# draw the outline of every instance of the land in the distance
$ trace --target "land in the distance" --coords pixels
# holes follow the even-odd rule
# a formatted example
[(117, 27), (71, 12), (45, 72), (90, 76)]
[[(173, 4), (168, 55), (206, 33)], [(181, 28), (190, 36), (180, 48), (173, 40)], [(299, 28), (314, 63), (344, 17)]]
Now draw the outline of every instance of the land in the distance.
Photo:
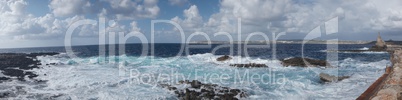
[[(311, 40), (307, 41), (301, 40), (279, 40), (277, 41), (235, 41), (231, 42), (227, 41), (204, 41), (190, 42), (190, 44), (209, 44), (207, 43), (216, 44), (232, 44), (230, 43), (237, 44), (265, 44), (269, 43), (284, 44), (375, 44), (376, 41), (355, 41), (337, 40), (339, 41), (333, 40)], [(384, 41), (391, 44), (402, 44), (402, 41), (398, 41), (388, 40), (389, 41)]]

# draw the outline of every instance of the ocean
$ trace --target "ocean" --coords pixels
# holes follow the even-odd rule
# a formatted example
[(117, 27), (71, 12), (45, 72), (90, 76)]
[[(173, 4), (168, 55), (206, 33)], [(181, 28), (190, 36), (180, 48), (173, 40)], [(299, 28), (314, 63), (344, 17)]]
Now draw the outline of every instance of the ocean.
[[(385, 52), (337, 52), (338, 60), (328, 62), (337, 66), (333, 68), (313, 67), (304, 68), (295, 66), (289, 67), (282, 66), (280, 59), (288, 59), (294, 57), (301, 57), (304, 53), (304, 57), (325, 60), (327, 56), (327, 45), (321, 44), (306, 44), (302, 53), (302, 45), (298, 44), (276, 44), (276, 54), (273, 53), (273, 46), (267, 47), (263, 45), (253, 47), (246, 50), (244, 46), (235, 44), (232, 49), (221, 44), (214, 44), (209, 48), (186, 48), (185, 44), (172, 44), (157, 43), (152, 50), (150, 44), (125, 44), (125, 54), (112, 55), (105, 57), (99, 55), (99, 45), (79, 46), (74, 46), (72, 49), (77, 57), (73, 58), (67, 55), (64, 47), (19, 48), (15, 49), (0, 49), (0, 53), (23, 53), (46, 52), (59, 52), (60, 54), (53, 56), (41, 56), (37, 58), (42, 64), (40, 68), (30, 70), (38, 75), (35, 79), (46, 80), (46, 82), (38, 83), (27, 81), (24, 82), (16, 80), (0, 83), (0, 91), (16, 91), (14, 87), (18, 86), (23, 88), (28, 91), (11, 98), (15, 99), (36, 98), (42, 98), (51, 95), (58, 95), (56, 99), (98, 99), (102, 100), (117, 99), (177, 99), (176, 94), (168, 90), (157, 85), (163, 83), (173, 84), (181, 80), (198, 80), (204, 83), (211, 83), (222, 86), (244, 90), (248, 95), (247, 99), (281, 99), (285, 100), (302, 99), (326, 99), (345, 100), (355, 99), (362, 93), (379, 77), (384, 73), (385, 67), (390, 65), (389, 54)], [(350, 76), (350, 78), (337, 82), (325, 83), (321, 82), (318, 74), (322, 72), (340, 76)], [(369, 44), (341, 44), (337, 46), (339, 50), (351, 50), (366, 49), (372, 46)], [(228, 65), (236, 63), (253, 63), (266, 64), (269, 68), (239, 68)], [(233, 59), (223, 62), (216, 61), (215, 59), (223, 55), (230, 55)], [(110, 50), (105, 49), (106, 55), (109, 55)], [(150, 47), (143, 50), (143, 45)], [(180, 53), (183, 48), (180, 46), (184, 46), (184, 52)], [(45, 65), (50, 63), (55, 63), (55, 65)]]

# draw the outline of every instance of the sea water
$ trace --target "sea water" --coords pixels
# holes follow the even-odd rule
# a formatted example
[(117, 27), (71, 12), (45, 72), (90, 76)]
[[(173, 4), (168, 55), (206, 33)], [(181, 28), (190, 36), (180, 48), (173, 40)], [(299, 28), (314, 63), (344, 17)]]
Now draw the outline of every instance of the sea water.
[[(355, 99), (363, 92), (379, 77), (383, 74), (386, 66), (390, 64), (388, 53), (338, 53), (338, 61), (330, 61), (331, 64), (336, 63), (337, 67), (331, 68), (314, 67), (304, 68), (295, 66), (287, 67), (282, 66), (280, 59), (285, 59), (301, 56), (301, 45), (297, 44), (277, 44), (275, 59), (271, 48), (254, 48), (248, 49), (248, 54), (244, 54), (244, 49), (238, 50), (236, 45), (232, 55), (233, 59), (223, 62), (216, 61), (217, 58), (223, 55), (230, 55), (230, 48), (223, 48), (213, 53), (213, 48), (220, 45), (214, 45), (208, 49), (193, 49), (187, 54), (183, 53), (179, 54), (181, 44), (155, 44), (155, 53), (149, 53), (145, 56), (140, 56), (141, 52), (141, 44), (127, 44), (126, 54), (107, 56), (108, 57), (97, 56), (99, 50), (97, 50), (98, 46), (78, 46), (72, 48), (78, 57), (73, 59), (65, 52), (63, 47), (36, 48), (14, 49), (6, 49), (0, 50), (0, 52), (60, 52), (60, 55), (50, 56), (41, 56), (37, 58), (42, 64), (41, 68), (30, 70), (39, 75), (36, 79), (47, 81), (39, 83), (31, 81), (24, 82), (16, 81), (0, 83), (0, 90), (5, 91), (18, 91), (13, 87), (24, 87), (25, 93), (20, 93), (13, 99), (40, 99), (52, 97), (56, 99), (99, 99), (103, 100), (116, 99), (177, 99), (174, 92), (157, 85), (163, 83), (175, 85), (179, 80), (199, 80), (200, 82), (216, 84), (222, 86), (244, 90), (249, 95), (248, 99)], [(325, 60), (326, 58), (326, 52), (321, 52), (326, 49), (326, 45), (305, 45), (303, 52), (306, 57)], [(326, 83), (321, 82), (318, 75), (322, 72), (340, 76), (350, 76), (350, 78), (338, 82)], [(237, 68), (228, 65), (235, 63), (253, 63), (266, 64), (269, 68)], [(339, 49), (358, 49), (369, 47), (369, 45), (339, 45)], [(45, 65), (50, 63), (55, 63), (58, 65)]]

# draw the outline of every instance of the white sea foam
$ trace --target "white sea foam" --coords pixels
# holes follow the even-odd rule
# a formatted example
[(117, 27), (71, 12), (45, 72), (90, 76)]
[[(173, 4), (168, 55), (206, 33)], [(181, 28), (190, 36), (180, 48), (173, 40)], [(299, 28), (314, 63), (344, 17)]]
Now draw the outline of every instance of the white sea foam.
[(363, 47), (363, 48), (358, 49), (360, 50), (369, 50), (369, 48), (367, 47)]
[[(277, 99), (354, 99), (359, 95), (373, 82), (382, 74), (385, 67), (390, 62), (386, 60), (375, 62), (365, 62), (350, 58), (339, 61), (339, 67), (326, 69), (316, 68), (307, 68), (285, 67), (281, 65), (279, 60), (275, 60), (236, 56), (232, 59), (223, 63), (214, 60), (222, 55), (204, 54), (198, 54), (181, 57), (174, 61), (170, 62), (165, 61), (173, 58), (159, 58), (151, 59), (151, 57), (146, 57), (141, 63), (137, 63), (139, 58), (125, 55), (106, 58), (111, 61), (119, 61), (102, 64), (102, 61), (106, 59), (100, 57), (78, 58), (70, 59), (61, 54), (56, 56), (38, 57), (43, 64), (42, 68), (32, 70), (39, 75), (36, 79), (49, 80), (45, 83), (32, 85), (27, 83), (15, 82), (6, 86), (0, 86), (0, 88), (6, 88), (3, 90), (12, 90), (5, 87), (20, 86), (25, 86), (29, 93), (19, 95), (15, 98), (25, 98), (31, 96), (37, 96), (37, 98), (45, 98), (36, 95), (43, 94), (51, 95), (62, 94), (61, 98), (84, 99), (158, 99), (175, 99), (176, 97), (174, 93), (168, 90), (154, 85), (165, 81), (154, 81), (147, 83), (136, 84), (135, 79), (128, 73), (134, 69), (139, 73), (151, 76), (141, 80), (158, 80), (158, 77), (153, 77), (164, 73), (172, 76), (184, 74), (185, 79), (192, 80), (197, 78), (194, 75), (196, 73), (200, 75), (211, 74), (227, 74), (231, 76), (237, 76), (236, 72), (242, 76), (246, 73), (253, 74), (268, 74), (269, 78), (265, 79), (273, 81), (269, 84), (257, 84), (249, 81), (245, 81), (241, 83), (232, 77), (223, 79), (209, 79), (205, 80), (201, 78), (197, 79), (204, 83), (212, 83), (233, 88), (238, 88), (246, 91), (250, 94), (249, 99), (262, 99), (266, 98)], [(319, 83), (318, 72), (325, 72), (333, 74), (341, 73), (337, 68), (344, 71), (345, 75), (351, 75), (351, 77), (339, 82), (324, 84)], [(233, 63), (262, 63), (268, 65), (270, 68), (238, 68), (227, 66)], [(171, 78), (167, 81), (176, 82), (182, 78)], [(281, 75), (283, 75), (282, 79), (287, 81), (278, 85), (277, 81), (281, 79)], [(58, 63), (58, 65), (50, 66), (43, 65), (47, 63)], [(120, 68), (124, 68), (125, 75), (118, 72)], [(276, 79), (272, 79), (274, 75)]]

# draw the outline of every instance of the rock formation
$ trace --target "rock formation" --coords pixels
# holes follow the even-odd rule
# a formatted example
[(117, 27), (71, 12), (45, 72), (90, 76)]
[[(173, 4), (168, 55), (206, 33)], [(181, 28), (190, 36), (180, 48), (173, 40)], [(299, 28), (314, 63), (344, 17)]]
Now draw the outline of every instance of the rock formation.
[[(214, 99), (221, 100), (236, 100), (242, 98), (246, 98), (247, 96), (247, 94), (243, 91), (239, 89), (232, 89), (228, 87), (223, 87), (219, 86), (216, 84), (205, 84), (200, 82), (196, 80), (194, 80), (190, 82), (189, 80), (184, 80), (186, 81), (179, 81), (179, 84), (177, 85), (189, 85), (188, 87), (184, 88), (178, 88), (174, 86), (167, 84), (160, 84), (161, 87), (166, 88), (171, 91), (175, 91), (174, 92), (180, 100), (216, 100)], [(241, 98), (236, 98), (239, 97)]]
[(232, 58), (227, 55), (223, 55), (225, 56), (222, 56), (216, 59), (218, 61), (224, 61), (232, 59)]
[[(286, 67), (290, 66), (305, 67), (314, 67), (319, 66), (330, 67), (330, 65), (327, 61), (323, 60), (312, 59), (308, 58), (296, 57), (292, 58), (290, 58), (288, 59), (282, 60), (282, 65)], [(304, 61), (304, 60), (307, 62), (306, 64)]]
[(344, 79), (349, 78), (349, 76), (339, 76), (341, 77), (334, 76), (324, 73), (320, 73), (319, 76), (320, 76), (320, 80), (324, 82), (333, 82), (340, 81)]
[[(269, 67), (267, 65), (263, 64), (249, 63), (247, 64), (231, 64), (228, 66), (239, 67), (249, 68), (254, 67)], [(222, 56), (216, 59), (218, 61), (226, 61), (232, 59), (230, 56), (226, 55)]]
[[(43, 80), (35, 79), (38, 75), (30, 70), (32, 69), (41, 67), (38, 65), (41, 65), (40, 61), (35, 58), (38, 56), (50, 56), (58, 54), (59, 53), (32, 53), (28, 54), (22, 53), (0, 53), (0, 72), (4, 75), (0, 75), (0, 83), (4, 84), (14, 84), (12, 83), (2, 83), (4, 82), (8, 82), (13, 80), (24, 81), (28, 81), (27, 79), (31, 80), (33, 81), (28, 84), (33, 84), (46, 82), (46, 80)], [(16, 97), (19, 95), (23, 95), (32, 94), (32, 93), (28, 92), (32, 90), (25, 88), (31, 86), (10, 86), (4, 85), (6, 86), (2, 88), (0, 92), (0, 98), (1, 100), (10, 98), (11, 97)], [(34, 97), (27, 96), (25, 99), (43, 99), (47, 100), (60, 99), (64, 100), (68, 98), (63, 98), (61, 97), (65, 95), (59, 94), (40, 94), (36, 93), (34, 94), (39, 94)]]
[(41, 65), (40, 61), (39, 61), (35, 59), (37, 56), (54, 55), (59, 54), (57, 53), (32, 53), (28, 54), (20, 53), (4, 53), (0, 54), (0, 69), (1, 71), (5, 76), (0, 77), (0, 82), (2, 81), (6, 81), (12, 79), (11, 77), (15, 77), (19, 80), (23, 82), (26, 75), (29, 78), (33, 78), (39, 76), (30, 71), (27, 71), (34, 68), (38, 68), (38, 65)]

